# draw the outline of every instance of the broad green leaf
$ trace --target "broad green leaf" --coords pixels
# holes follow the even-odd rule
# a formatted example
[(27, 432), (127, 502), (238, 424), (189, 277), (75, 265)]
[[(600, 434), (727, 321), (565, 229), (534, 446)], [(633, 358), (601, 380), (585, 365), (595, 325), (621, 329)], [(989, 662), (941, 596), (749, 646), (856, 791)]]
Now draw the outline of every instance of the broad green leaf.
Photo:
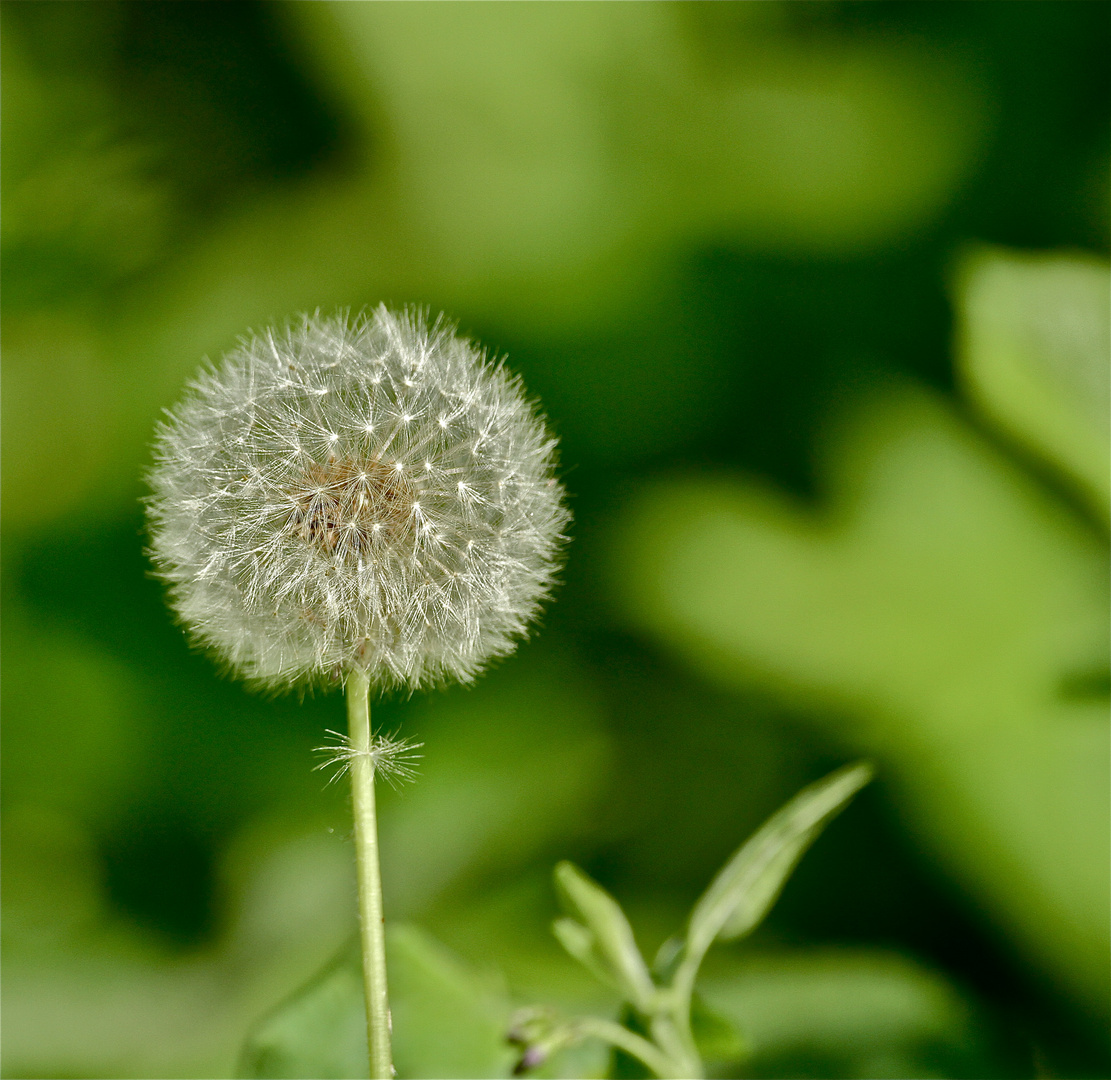
[(749, 694), (757, 686), (880, 762), (915, 838), (973, 894), (1031, 963), (1101, 1013), (1108, 1001), (1108, 722), (1097, 676), (1107, 670), (1107, 552), (1105, 540), (969, 426), (950, 405), (909, 387), (867, 396), (841, 418), (821, 458), (823, 504), (818, 511), (744, 477), (687, 476), (652, 485), (629, 515), (612, 566), (631, 618), (712, 680)]
[(460, 1078), (503, 1077), (509, 1074), (514, 1056), (505, 1039), (512, 1008), (502, 987), (480, 977), (447, 949), (414, 926), (396, 927), (388, 943), (387, 960), (393, 964), (390, 975), (395, 1067), (398, 1078)]
[[(556, 886), (569, 909), (582, 922), (579, 930), (569, 932), (562, 921), (554, 927), (557, 936), (571, 954), (591, 968), (595, 957), (614, 984), (639, 1009), (647, 1011), (654, 995), (654, 987), (646, 965), (636, 944), (632, 930), (620, 906), (615, 899), (573, 864), (565, 861), (558, 864), (555, 870)], [(577, 951), (586, 951), (586, 939), (580, 931), (584, 930), (592, 937), (587, 961)]]
[(859, 763), (845, 767), (805, 789), (773, 816), (734, 855), (714, 880), (693, 910), (690, 919), (688, 942), (690, 951), (701, 954), (715, 939), (725, 941), (737, 939), (755, 928), (773, 904), (798, 860), (830, 820), (873, 775), (871, 765)]
[(1070, 475), (1105, 519), (1108, 513), (1111, 488), (1109, 401), (1111, 394), (1111, 275), (1106, 261), (1076, 254), (1027, 254), (988, 249), (969, 255), (962, 268), (958, 298), (960, 318), (959, 359), (968, 386), (982, 408), (994, 419)]
[[(388, 927), (387, 945), (395, 1070), (398, 1078), (479, 1078), (508, 1076), (514, 1056), (505, 1039), (511, 1007), (503, 993), (466, 968), (459, 959), (416, 927), (404, 925)], [(364, 998), (358, 950), (350, 949), (304, 989), (266, 1018), (249, 1037), (243, 1055), (241, 1076), (256, 1078), (360, 1078), (368, 1075)]]
[(744, 1062), (743, 1071), (715, 1070), (717, 1075), (855, 1077), (957, 1077), (1006, 1075), (993, 1060), (993, 1039), (961, 994), (938, 973), (898, 953), (859, 949), (828, 949), (769, 954), (746, 954), (742, 959), (716, 953), (713, 971), (700, 981), (700, 992), (717, 1014), (743, 1031), (750, 1045), (749, 1052), (732, 1059)]
[(366, 1020), (363, 987), (357, 953), (352, 951), (341, 956), (309, 984), (265, 1018), (247, 1038), (238, 1075), (248, 1078), (285, 1078), (318, 1077), (322, 1080), (355, 1080), (369, 1076)]
[[(549, 276), (632, 235), (641, 246), (720, 231), (766, 247), (799, 251), (843, 251), (897, 236), (933, 217), (966, 172), (985, 131), (980, 93), (953, 59), (881, 44), (813, 38), (804, 45), (769, 30), (712, 37), (718, 62), (708, 67), (696, 20), (666, 5), (453, 5), (445, 14), (417, 5), (340, 4), (294, 7), (298, 34), (319, 57), (317, 62), (373, 131), (386, 107), (410, 197), (418, 201), (429, 242), (446, 269), (466, 278), (506, 269)], [(597, 137), (606, 120), (639, 133), (635, 142)], [(457, 87), (466, 86), (473, 110), (460, 110)], [(626, 240), (626, 259), (639, 250)]]

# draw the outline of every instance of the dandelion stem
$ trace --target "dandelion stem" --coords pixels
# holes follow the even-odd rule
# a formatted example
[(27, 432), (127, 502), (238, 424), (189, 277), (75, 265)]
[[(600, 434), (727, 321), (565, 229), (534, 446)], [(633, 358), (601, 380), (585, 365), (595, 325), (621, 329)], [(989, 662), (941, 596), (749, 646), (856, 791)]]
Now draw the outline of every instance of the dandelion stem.
[(370, 724), (369, 682), (365, 673), (357, 669), (348, 674), (346, 685), (349, 743), (354, 753), (350, 760), (352, 787), (363, 966), (367, 1015), (371, 1080), (392, 1080), (393, 1075), (385, 950), (383, 905), (379, 860), (374, 786), (375, 772)]

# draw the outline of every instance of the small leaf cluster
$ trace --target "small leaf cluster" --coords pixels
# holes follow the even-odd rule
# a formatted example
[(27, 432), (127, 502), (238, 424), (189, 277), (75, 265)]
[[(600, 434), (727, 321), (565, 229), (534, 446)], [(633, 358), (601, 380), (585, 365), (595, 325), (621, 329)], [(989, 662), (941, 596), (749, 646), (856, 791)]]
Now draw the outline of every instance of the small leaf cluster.
[(618, 901), (581, 870), (567, 861), (556, 866), (555, 882), (569, 915), (554, 922), (553, 931), (566, 950), (598, 978), (620, 993), (625, 1003), (624, 1023), (590, 1017), (565, 1019), (546, 1009), (528, 1009), (517, 1015), (509, 1040), (519, 1048), (518, 1075), (541, 1064), (556, 1050), (587, 1038), (598, 1038), (635, 1059), (658, 1077), (691, 1078), (704, 1076), (703, 1057), (739, 1057), (746, 1048), (740, 1033), (699, 999), (694, 988), (704, 958), (713, 943), (736, 941), (751, 933), (768, 913), (800, 858), (832, 818), (870, 780), (874, 770), (866, 762), (846, 766), (806, 788), (769, 819), (727, 862), (691, 910), (684, 933), (664, 942), (651, 969), (638, 948), (632, 929)]

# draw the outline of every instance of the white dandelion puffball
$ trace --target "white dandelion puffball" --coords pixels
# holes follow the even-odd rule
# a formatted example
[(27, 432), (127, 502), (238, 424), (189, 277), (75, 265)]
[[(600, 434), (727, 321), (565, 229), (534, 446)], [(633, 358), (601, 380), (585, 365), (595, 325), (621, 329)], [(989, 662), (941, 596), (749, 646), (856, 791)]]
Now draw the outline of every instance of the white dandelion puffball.
[(148, 504), (152, 560), (170, 588), (172, 604), (193, 636), (249, 681), (272, 687), (332, 679), (361, 668), (374, 685), (415, 687), (454, 677), (468, 682), (489, 659), (510, 652), (550, 590), (569, 516), (553, 473), (555, 444), (515, 378), (439, 319), (430, 325), (415, 311), (395, 314), (380, 306), (370, 317), (305, 318), (291, 329), (252, 336), (197, 380), (158, 431)]

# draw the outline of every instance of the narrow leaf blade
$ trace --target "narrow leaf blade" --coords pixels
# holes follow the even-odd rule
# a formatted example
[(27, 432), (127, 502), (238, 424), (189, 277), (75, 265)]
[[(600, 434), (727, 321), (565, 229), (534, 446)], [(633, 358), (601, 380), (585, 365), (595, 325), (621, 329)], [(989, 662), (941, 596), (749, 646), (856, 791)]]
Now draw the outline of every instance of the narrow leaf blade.
[(734, 940), (752, 931), (773, 905), (795, 865), (825, 826), (872, 777), (873, 769), (868, 763), (858, 763), (840, 769), (805, 789), (775, 814), (739, 849), (713, 881), (692, 912), (688, 931), (688, 949), (701, 955), (715, 940)]
[(554, 935), (567, 952), (577, 960), (601, 982), (621, 990), (609, 965), (601, 955), (594, 934), (580, 923), (570, 918), (559, 918), (553, 921), (551, 928)]
[[(555, 869), (556, 885), (567, 906), (593, 938), (593, 953), (609, 975), (612, 982), (640, 1009), (646, 1010), (650, 1004), (655, 990), (646, 964), (636, 944), (631, 927), (620, 906), (614, 898), (578, 868), (568, 862), (561, 862)], [(589, 966), (573, 949), (582, 948), (582, 934), (573, 930), (568, 941), (558, 928), (554, 930), (566, 949)]]

